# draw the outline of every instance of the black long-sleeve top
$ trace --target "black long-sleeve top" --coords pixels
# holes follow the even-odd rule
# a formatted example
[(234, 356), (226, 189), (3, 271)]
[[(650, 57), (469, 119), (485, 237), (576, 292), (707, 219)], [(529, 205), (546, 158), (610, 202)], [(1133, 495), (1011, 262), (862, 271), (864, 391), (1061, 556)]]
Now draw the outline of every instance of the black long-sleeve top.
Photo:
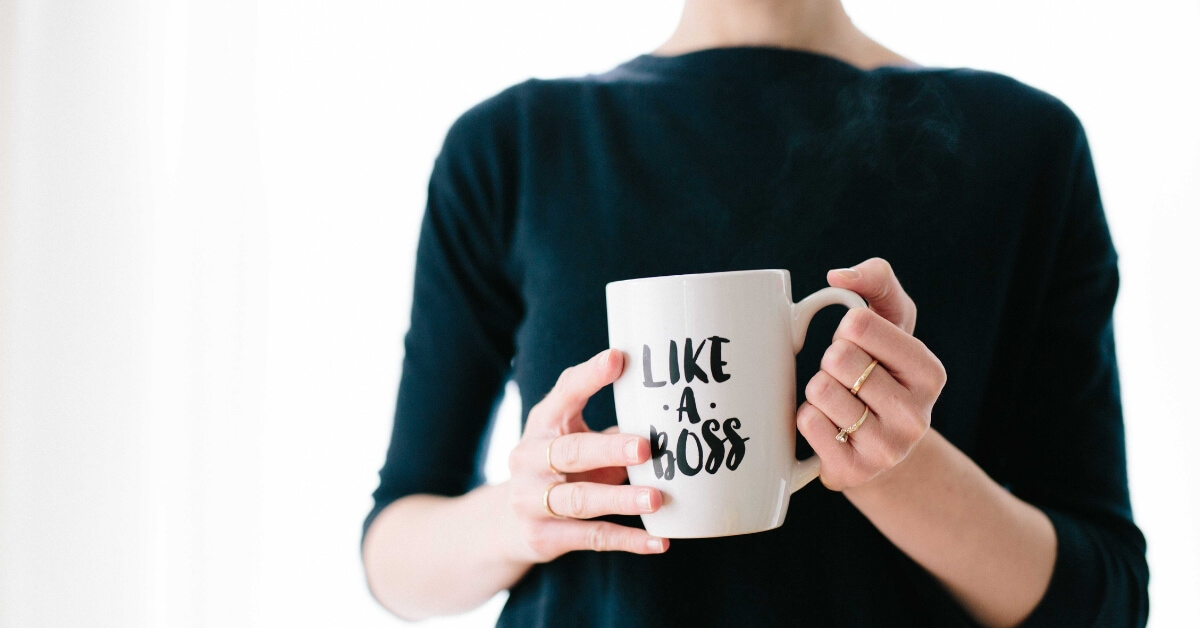
[[(772, 48), (726, 48), (669, 57), (642, 55), (600, 75), (519, 83), (464, 113), (451, 128), (433, 169), (417, 255), (414, 295), (392, 438), (365, 530), (383, 507), (410, 493), (460, 495), (479, 484), (491, 417), (506, 380), (516, 380), (524, 414), (550, 390), (560, 372), (607, 347), (605, 283), (635, 277), (764, 268), (789, 269), (796, 296), (824, 287), (825, 271), (876, 256), (888, 259), (920, 311), (916, 334), (945, 364), (950, 380), (933, 411), (932, 425), (1012, 493), (1048, 514), (1059, 542), (1049, 591), (1027, 622), (1031, 626), (1108, 626), (1144, 624), (1148, 611), (1145, 542), (1131, 516), (1112, 322), (1119, 273), (1084, 133), (1075, 115), (1057, 99), (999, 74), (959, 69), (856, 68), (824, 55)], [(841, 495), (815, 482), (794, 495), (783, 527), (764, 533), (715, 539), (675, 540), (662, 556), (576, 551), (534, 568), (514, 587), (500, 619), (501, 626), (921, 626), (970, 625), (970, 619), (936, 581), (886, 539)], [(839, 315), (822, 313), (797, 364), (798, 391), (813, 374)], [(583, 417), (594, 431), (616, 424), (612, 394), (607, 389), (590, 400)], [(627, 525), (641, 525), (637, 517), (611, 517)], [(799, 438), (800, 456), (812, 450)]]

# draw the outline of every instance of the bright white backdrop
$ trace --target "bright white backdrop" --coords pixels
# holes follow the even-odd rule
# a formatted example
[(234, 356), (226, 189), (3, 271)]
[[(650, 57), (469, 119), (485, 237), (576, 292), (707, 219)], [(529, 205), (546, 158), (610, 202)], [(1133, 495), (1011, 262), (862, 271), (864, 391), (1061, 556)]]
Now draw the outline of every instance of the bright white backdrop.
[[(0, 12), (0, 626), (395, 626), (365, 591), (358, 558), (359, 526), (386, 446), (409, 301), (415, 238), (431, 162), (451, 121), (468, 107), (520, 79), (598, 72), (657, 45), (669, 34), (681, 0), (574, 3), (546, 1), (400, 3), (382, 0), (337, 2), (128, 0), (99, 3), (5, 0)], [(1062, 97), (1081, 116), (1090, 136), (1124, 277), (1117, 315), (1135, 513), (1150, 542), (1153, 626), (1200, 625), (1200, 485), (1193, 467), (1200, 435), (1191, 394), (1200, 376), (1193, 262), (1200, 195), (1199, 7), (1196, 2), (896, 2), (848, 0), (851, 16), (869, 33), (925, 65), (978, 67), (1003, 72)], [(501, 480), (504, 454), (517, 438), (515, 398), (505, 402), (489, 473)], [(493, 622), (500, 597), (472, 615), (428, 622), (428, 626), (474, 626)]]

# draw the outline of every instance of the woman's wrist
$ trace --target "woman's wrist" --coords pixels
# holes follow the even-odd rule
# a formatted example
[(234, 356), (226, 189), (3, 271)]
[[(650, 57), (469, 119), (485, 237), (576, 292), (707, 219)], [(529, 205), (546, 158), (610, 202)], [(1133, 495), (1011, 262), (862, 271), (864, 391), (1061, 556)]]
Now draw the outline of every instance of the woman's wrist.
[(480, 532), (493, 541), (489, 544), (499, 549), (494, 558), (495, 563), (509, 569), (522, 573), (528, 570), (535, 562), (529, 558), (529, 551), (521, 539), (519, 521), (510, 503), (510, 482), (506, 480), (502, 483), (481, 487), (487, 494), (489, 521), (494, 525)]

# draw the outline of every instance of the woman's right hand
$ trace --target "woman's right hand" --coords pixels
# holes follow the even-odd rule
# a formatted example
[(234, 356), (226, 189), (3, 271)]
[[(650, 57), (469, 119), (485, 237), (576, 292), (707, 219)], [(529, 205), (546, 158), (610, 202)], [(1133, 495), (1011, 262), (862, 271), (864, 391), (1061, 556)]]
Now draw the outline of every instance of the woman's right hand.
[(624, 355), (611, 348), (578, 365), (566, 369), (548, 395), (530, 411), (521, 440), (509, 456), (510, 477), (505, 511), (511, 543), (510, 558), (522, 562), (547, 562), (567, 552), (581, 550), (630, 552), (640, 554), (658, 554), (668, 549), (668, 539), (651, 536), (645, 530), (589, 519), (610, 514), (637, 515), (656, 511), (662, 505), (662, 494), (654, 488), (623, 485), (627, 477), (626, 467), (647, 461), (651, 452), (648, 440), (635, 435), (590, 431), (581, 414), (590, 396), (617, 379), (623, 369)]

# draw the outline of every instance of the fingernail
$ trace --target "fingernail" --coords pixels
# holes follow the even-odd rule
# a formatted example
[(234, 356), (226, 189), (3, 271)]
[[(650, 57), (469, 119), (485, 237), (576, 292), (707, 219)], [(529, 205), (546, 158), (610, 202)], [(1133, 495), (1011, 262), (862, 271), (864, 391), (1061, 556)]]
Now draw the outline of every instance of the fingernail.
[(611, 349), (604, 350), (601, 364), (606, 370), (610, 365), (614, 358), (615, 350)]
[(861, 275), (857, 270), (849, 268), (844, 268), (840, 269), (836, 269), (833, 271), (843, 278), (847, 280), (855, 280), (859, 279)]
[(643, 490), (638, 493), (636, 500), (638, 507), (645, 512), (651, 512), (651, 498), (649, 490)]
[(655, 538), (650, 538), (652, 539), (648, 539), (646, 545), (648, 550), (655, 552), (660, 552), (664, 551), (663, 540)]
[(633, 462), (637, 462), (639, 458), (638, 453), (639, 443), (637, 439), (633, 439), (628, 441), (624, 447), (624, 452), (628, 461)]

